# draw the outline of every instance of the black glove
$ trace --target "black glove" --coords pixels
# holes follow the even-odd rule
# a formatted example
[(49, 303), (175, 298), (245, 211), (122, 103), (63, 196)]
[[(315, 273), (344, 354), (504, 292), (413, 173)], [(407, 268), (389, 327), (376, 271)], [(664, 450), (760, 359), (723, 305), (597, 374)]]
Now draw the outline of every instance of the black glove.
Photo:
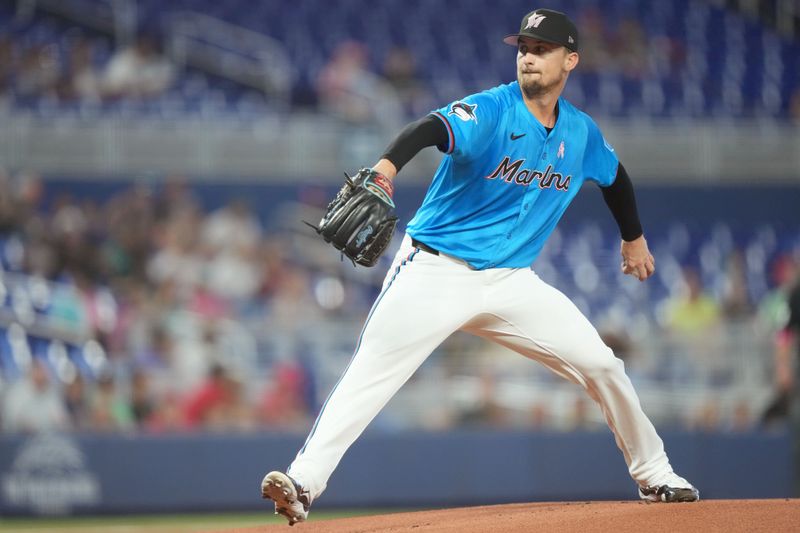
[(326, 241), (356, 263), (369, 267), (374, 265), (390, 243), (398, 220), (394, 214), (393, 189), (392, 182), (385, 176), (369, 168), (363, 168), (354, 176), (346, 176), (345, 184), (328, 206), (325, 214), (315, 230)]

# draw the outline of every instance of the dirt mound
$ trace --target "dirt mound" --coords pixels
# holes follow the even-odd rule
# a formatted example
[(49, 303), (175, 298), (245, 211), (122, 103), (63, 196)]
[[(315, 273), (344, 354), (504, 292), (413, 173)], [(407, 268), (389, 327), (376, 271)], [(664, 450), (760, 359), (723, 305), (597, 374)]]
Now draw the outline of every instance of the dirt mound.
[(290, 533), (305, 533), (309, 532), (342, 533), (381, 532), (388, 533), (419, 532), (540, 532), (623, 533), (726, 532), (767, 532), (774, 533), (800, 531), (800, 499), (776, 499), (772, 500), (706, 500), (696, 503), (670, 504), (653, 504), (642, 502), (584, 502), (516, 504), (403, 513), (332, 520), (314, 521), (312, 512), (310, 522), (298, 524), (288, 530), (286, 525), (230, 530), (229, 533), (254, 533), (264, 531), (273, 532), (281, 528)]

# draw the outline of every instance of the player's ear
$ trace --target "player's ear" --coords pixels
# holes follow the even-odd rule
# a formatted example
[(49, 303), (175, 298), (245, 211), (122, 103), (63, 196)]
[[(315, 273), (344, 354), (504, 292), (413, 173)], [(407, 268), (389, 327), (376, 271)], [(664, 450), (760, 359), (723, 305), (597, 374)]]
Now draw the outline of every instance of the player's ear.
[(574, 69), (578, 65), (579, 61), (579, 55), (577, 52), (567, 51), (567, 54), (565, 58), (565, 68), (568, 72)]

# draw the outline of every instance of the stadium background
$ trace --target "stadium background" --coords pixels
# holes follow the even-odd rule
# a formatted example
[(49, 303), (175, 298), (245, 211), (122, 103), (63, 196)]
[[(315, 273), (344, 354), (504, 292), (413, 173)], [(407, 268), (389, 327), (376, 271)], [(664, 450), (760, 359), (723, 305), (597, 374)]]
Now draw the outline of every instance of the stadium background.
[[(614, 0), (539, 2), (537, 6), (515, 0), (265, 2), (190, 0), (4, 0), (0, 2), (0, 421), (0, 510), (4, 516), (260, 509), (256, 487), (265, 471), (287, 465), (348, 358), (392, 254), (373, 270), (352, 267), (310, 233), (300, 220), (316, 220), (346, 171), (372, 163), (402, 124), (454, 99), (514, 78), (514, 51), (500, 41), (532, 7), (553, 7), (573, 15), (581, 31), (581, 65), (568, 82), (567, 97), (595, 117), (633, 176), (646, 232), (659, 269), (644, 285), (619, 275), (617, 230), (596, 189), (582, 190), (534, 269), (575, 301), (623, 359), (650, 416), (663, 434), (676, 468), (710, 497), (784, 497), (794, 494), (795, 462), (774, 379), (775, 334), (785, 317), (785, 294), (796, 281), (800, 236), (800, 81), (797, 3), (789, 1)], [(319, 507), (427, 506), (555, 499), (628, 499), (636, 495), (601, 415), (581, 390), (520, 357), (464, 335), (455, 335), (433, 354), (344, 459)], [(401, 223), (410, 220), (440, 156), (429, 148), (403, 171), (396, 190)], [(490, 490), (467, 482), (478, 477), (495, 480)]]

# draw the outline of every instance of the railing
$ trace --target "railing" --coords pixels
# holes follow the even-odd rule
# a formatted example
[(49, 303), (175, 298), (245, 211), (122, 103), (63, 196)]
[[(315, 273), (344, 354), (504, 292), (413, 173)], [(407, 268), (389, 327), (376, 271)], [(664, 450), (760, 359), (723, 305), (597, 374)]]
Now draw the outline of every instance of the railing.
[(32, 16), (37, 9), (61, 16), (82, 26), (103, 33), (113, 35), (118, 46), (123, 46), (130, 42), (135, 35), (137, 24), (137, 6), (135, 0), (17, 0), (17, 8), (16, 17), (20, 20), (26, 20)]
[[(267, 36), (201, 13), (182, 11), (169, 14), (168, 50), (173, 60), (181, 66), (189, 66), (261, 91), (270, 98), (273, 104), (284, 105), (288, 103), (291, 84), (294, 71), (283, 44)], [(126, 45), (132, 41), (136, 34), (138, 20), (136, 0), (18, 0), (16, 17), (20, 20), (27, 20), (38, 10), (56, 14), (87, 28), (114, 36), (118, 47)]]
[[(325, 116), (300, 114), (283, 119), (275, 116), (260, 116), (243, 123), (234, 117), (134, 118), (93, 118), (85, 121), (78, 115), (41, 117), (30, 114), (13, 114), (3, 118), (4, 127), (0, 129), (0, 160), (10, 169), (34, 169), (45, 174), (93, 176), (128, 175), (180, 172), (190, 177), (213, 176), (236, 176), (268, 181), (313, 177), (322, 181), (340, 182), (339, 169), (356, 168), (379, 156), (397, 132), (388, 131), (363, 139), (362, 160), (352, 155), (353, 133)], [(658, 124), (608, 120), (599, 120), (605, 136), (614, 146), (628, 170), (638, 181), (650, 179), (685, 183), (695, 181), (723, 183), (727, 182), (780, 181), (797, 182), (800, 178), (800, 130), (792, 125), (766, 124), (743, 121), (723, 125), (713, 121)], [(434, 149), (421, 152), (404, 170), (405, 179), (428, 181), (442, 156)]]
[(293, 72), (293, 68), (283, 45), (278, 41), (267, 36), (201, 13), (183, 11), (170, 14), (169, 48), (171, 56), (178, 64), (198, 68), (215, 75), (230, 79), (242, 85), (262, 91), (277, 104), (288, 104)]

